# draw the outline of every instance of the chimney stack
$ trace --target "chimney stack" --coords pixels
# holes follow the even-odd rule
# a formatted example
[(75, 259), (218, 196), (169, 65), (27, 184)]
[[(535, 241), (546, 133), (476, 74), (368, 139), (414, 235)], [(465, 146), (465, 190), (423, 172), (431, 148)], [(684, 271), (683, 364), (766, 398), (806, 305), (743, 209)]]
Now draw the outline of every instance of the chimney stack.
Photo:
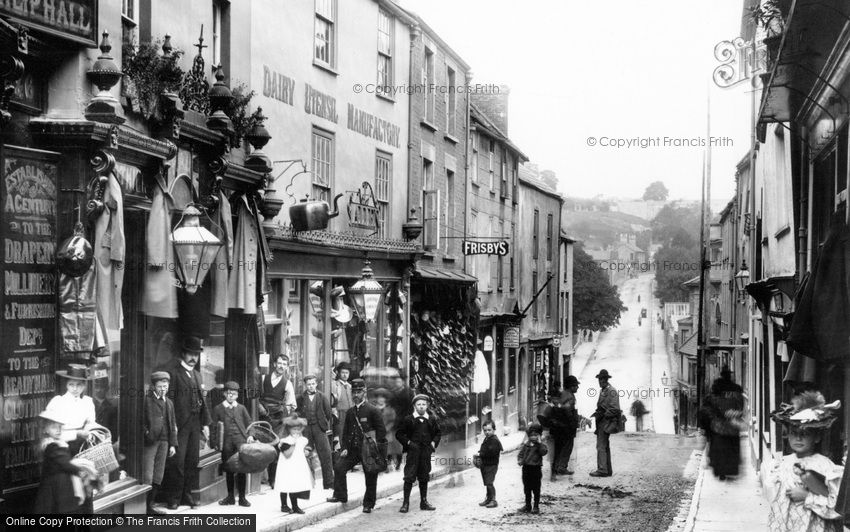
[(482, 90), (470, 93), (473, 104), (477, 106), (485, 116), (491, 120), (505, 135), (509, 135), (508, 126), (508, 100), (510, 92), (510, 88), (506, 85), (500, 85), (488, 84), (480, 86)]

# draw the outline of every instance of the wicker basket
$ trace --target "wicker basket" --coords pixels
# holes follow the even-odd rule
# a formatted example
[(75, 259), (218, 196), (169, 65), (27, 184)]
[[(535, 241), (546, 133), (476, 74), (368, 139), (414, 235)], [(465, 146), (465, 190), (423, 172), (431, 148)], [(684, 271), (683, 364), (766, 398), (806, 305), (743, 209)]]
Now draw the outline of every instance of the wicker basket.
[(80, 451), (77, 453), (76, 458), (82, 458), (92, 461), (100, 475), (106, 475), (119, 468), (119, 464), (115, 455), (111, 439), (111, 434), (109, 430), (105, 428), (96, 428), (91, 431), (88, 439), (83, 444)]
[(253, 437), (256, 442), (265, 443), (276, 447), (279, 442), (279, 438), (273, 430), (271, 424), (265, 421), (258, 421), (250, 424), (247, 428), (248, 435)]

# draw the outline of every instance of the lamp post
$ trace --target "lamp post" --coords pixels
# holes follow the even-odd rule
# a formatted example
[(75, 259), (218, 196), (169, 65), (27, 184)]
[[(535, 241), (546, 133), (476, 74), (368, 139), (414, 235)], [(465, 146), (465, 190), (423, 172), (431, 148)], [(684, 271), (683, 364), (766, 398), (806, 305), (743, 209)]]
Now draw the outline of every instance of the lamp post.
[(189, 294), (194, 294), (202, 284), (222, 243), (214, 234), (200, 224), (201, 211), (195, 206), (191, 204), (184, 209), (181, 219), (172, 230), (171, 237), (177, 259), (177, 272), (183, 287)]
[(370, 261), (366, 260), (363, 267), (361, 277), (348, 291), (353, 297), (355, 305), (355, 309), (360, 319), (367, 322), (374, 321), (379, 306), (383, 296), (384, 290), (381, 284), (373, 279), (373, 272)]

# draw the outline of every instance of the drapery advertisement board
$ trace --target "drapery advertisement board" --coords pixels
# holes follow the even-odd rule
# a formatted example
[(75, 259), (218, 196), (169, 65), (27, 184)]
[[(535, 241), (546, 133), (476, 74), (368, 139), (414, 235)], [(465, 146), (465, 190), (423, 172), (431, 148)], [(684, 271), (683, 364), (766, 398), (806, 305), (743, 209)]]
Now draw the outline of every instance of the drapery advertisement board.
[(0, 166), (2, 170), (2, 184), (0, 188), (0, 237), (4, 288), (0, 295), (3, 323), (0, 327), (0, 385), (2, 412), (0, 419), (0, 486), (4, 495), (33, 486), (38, 483), (40, 463), (36, 455), (34, 442), (40, 438), (38, 416), (55, 392), (54, 367), (56, 343), (57, 277), (55, 255), (56, 250), (58, 153), (2, 145), (0, 149)]

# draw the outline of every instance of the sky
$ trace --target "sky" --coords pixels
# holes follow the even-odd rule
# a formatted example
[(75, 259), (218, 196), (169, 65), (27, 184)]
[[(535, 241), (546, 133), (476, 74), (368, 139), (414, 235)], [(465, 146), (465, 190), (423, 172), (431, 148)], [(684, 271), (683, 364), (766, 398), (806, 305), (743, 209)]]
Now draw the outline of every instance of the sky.
[[(720, 63), (714, 56), (715, 44), (740, 35), (742, 0), (600, 0), (400, 0), (401, 5), (421, 16), (473, 69), (473, 83), (493, 83), (509, 85), (508, 135), (540, 169), (553, 169), (559, 178), (561, 191), (569, 196), (639, 198), (648, 184), (661, 179), (670, 191), (670, 199), (700, 199), (704, 149), (697, 144), (707, 142), (710, 106), (710, 136), (716, 138), (711, 157), (711, 202), (733, 198), (735, 166), (746, 154), (750, 145), (751, 89), (747, 82), (728, 89), (715, 86), (711, 74)], [(622, 146), (631, 139), (635, 146)]]

